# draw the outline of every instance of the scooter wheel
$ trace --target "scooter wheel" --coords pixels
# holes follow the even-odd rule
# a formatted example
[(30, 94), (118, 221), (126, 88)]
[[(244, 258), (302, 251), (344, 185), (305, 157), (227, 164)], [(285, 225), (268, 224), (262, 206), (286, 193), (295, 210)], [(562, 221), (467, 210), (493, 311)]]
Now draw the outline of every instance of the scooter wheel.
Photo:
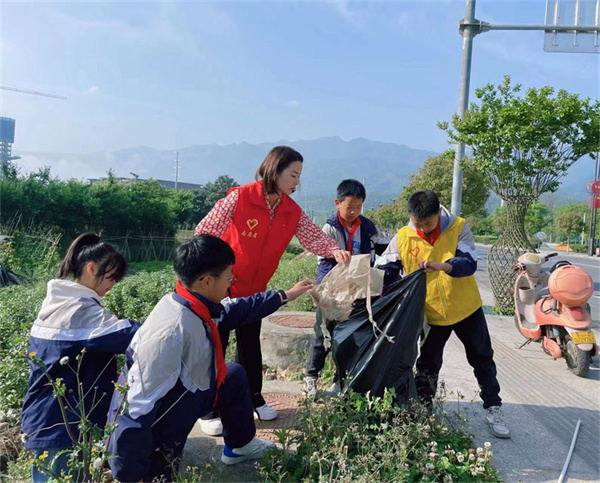
[(586, 377), (588, 373), (591, 359), (590, 352), (581, 350), (576, 344), (574, 344), (570, 336), (566, 334), (565, 339), (565, 351), (564, 355), (568, 367), (571, 372), (577, 376), (582, 377)]

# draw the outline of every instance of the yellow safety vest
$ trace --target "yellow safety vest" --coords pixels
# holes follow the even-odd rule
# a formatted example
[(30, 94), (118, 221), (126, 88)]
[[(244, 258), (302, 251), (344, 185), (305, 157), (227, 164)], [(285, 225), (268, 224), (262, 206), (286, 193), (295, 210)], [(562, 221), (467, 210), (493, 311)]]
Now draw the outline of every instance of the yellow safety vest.
[[(458, 323), (474, 313), (483, 304), (480, 295), (474, 276), (460, 277), (452, 277), (442, 271), (427, 273), (427, 290), (425, 308), (425, 314), (430, 325), (446, 326)], [(417, 263), (422, 260), (428, 260), (436, 262), (443, 262), (456, 256), (456, 251), (458, 244), (458, 239), (465, 222), (463, 218), (457, 217), (454, 223), (440, 235), (433, 246), (422, 238), (411, 228), (407, 226), (400, 229), (397, 236), (400, 257), (406, 274), (409, 274), (419, 269)]]

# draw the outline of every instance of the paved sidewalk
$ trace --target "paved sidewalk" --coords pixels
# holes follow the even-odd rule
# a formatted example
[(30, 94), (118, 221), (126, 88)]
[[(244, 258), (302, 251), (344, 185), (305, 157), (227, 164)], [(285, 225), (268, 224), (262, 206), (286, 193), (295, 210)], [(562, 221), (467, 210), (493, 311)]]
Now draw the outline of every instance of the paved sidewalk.
[[(565, 481), (600, 481), (600, 366), (596, 357), (587, 379), (579, 378), (568, 371), (565, 360), (554, 360), (543, 352), (539, 344), (531, 344), (519, 350), (514, 346), (525, 341), (515, 329), (512, 317), (487, 316), (495, 354), (504, 412), (512, 433), (511, 440), (501, 440), (493, 437), (489, 432), (479, 397), (477, 383), (467, 362), (462, 345), (455, 335), (451, 337), (445, 351), (443, 368), (440, 379), (445, 381), (449, 394), (447, 398), (446, 409), (450, 411), (458, 411), (467, 417), (469, 430), (475, 437), (476, 443), (480, 446), (487, 440), (493, 444), (493, 465), (498, 469), (500, 477), (508, 482), (551, 482), (557, 480), (567, 455), (578, 417), (582, 422), (578, 439)], [(458, 394), (464, 395), (464, 399), (459, 399)]]

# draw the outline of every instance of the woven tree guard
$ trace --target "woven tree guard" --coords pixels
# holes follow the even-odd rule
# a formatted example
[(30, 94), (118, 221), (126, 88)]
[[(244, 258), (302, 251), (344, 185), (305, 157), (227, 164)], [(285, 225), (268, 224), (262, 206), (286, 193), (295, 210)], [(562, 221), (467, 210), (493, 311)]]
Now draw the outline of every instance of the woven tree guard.
[(490, 250), (488, 256), (488, 271), (497, 309), (502, 313), (510, 313), (514, 310), (513, 301), (513, 289), (516, 276), (513, 272), (513, 268), (519, 256), (526, 252), (535, 252), (534, 248), (527, 237), (524, 226), (526, 213), (531, 201), (518, 203), (513, 201), (506, 201), (507, 221), (506, 230)]

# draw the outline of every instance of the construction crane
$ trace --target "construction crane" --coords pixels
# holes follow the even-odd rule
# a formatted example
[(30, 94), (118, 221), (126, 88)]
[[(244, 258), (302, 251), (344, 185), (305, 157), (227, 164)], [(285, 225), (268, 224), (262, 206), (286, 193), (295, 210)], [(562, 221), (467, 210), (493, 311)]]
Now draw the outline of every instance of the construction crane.
[(67, 98), (63, 96), (59, 96), (57, 95), (44, 93), (36, 91), (18, 88), (10, 86), (2, 85), (0, 85), (0, 89), (23, 93), (48, 97), (64, 100), (67, 100)]
[[(15, 119), (0, 117), (0, 179), (7, 163), (19, 159), (19, 156), (12, 156), (12, 145), (14, 141), (15, 123)], [(0, 90), (7, 90), (22, 93), (54, 98), (64, 100), (68, 99), (66, 97), (25, 89), (17, 88), (13, 86), (0, 85)]]

